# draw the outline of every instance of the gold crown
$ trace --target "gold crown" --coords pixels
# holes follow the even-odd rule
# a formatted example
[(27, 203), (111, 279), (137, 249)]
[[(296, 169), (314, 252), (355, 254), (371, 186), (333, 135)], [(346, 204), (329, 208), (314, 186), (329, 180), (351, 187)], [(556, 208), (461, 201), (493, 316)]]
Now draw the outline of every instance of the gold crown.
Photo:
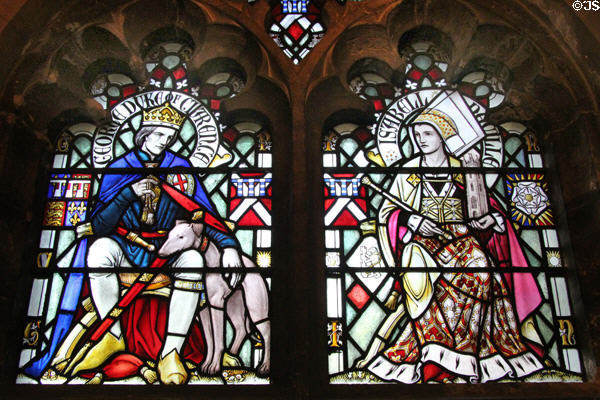
[(165, 126), (174, 128), (178, 128), (182, 125), (184, 121), (184, 117), (173, 108), (172, 108), (168, 102), (163, 105), (147, 111), (145, 109), (143, 112), (143, 120), (142, 124), (146, 126)]

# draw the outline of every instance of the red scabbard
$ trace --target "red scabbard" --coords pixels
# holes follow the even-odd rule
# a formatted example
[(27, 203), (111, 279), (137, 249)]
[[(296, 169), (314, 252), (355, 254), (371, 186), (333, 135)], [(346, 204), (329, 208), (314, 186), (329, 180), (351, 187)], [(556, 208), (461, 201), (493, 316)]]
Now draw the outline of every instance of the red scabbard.
[(176, 189), (162, 181), (161, 186), (162, 188), (176, 202), (188, 211), (192, 212), (200, 210), (204, 211), (204, 222), (214, 228), (222, 232), (229, 232), (228, 227), (216, 217), (210, 213), (206, 211), (204, 207), (192, 200), (188, 197)]
[[(89, 340), (95, 342), (99, 340), (114, 323), (118, 320), (119, 316), (116, 317), (112, 316), (114, 310), (123, 309), (127, 308), (138, 295), (140, 293), (151, 283), (151, 280), (146, 282), (140, 282), (139, 279), (142, 275), (141, 272), (137, 279), (119, 302), (108, 314), (104, 320), (96, 329)], [(153, 269), (160, 268), (166, 263), (167, 259), (161, 258), (156, 258), (149, 268)]]

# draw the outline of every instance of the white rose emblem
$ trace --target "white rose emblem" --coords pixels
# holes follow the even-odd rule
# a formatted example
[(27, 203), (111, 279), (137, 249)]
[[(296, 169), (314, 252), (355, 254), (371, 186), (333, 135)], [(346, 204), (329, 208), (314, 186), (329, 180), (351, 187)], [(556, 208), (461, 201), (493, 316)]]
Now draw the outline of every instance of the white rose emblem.
[(511, 200), (515, 205), (515, 207), (524, 213), (530, 215), (538, 215), (547, 208), (548, 197), (540, 186), (536, 182), (526, 181), (520, 181), (514, 188)]

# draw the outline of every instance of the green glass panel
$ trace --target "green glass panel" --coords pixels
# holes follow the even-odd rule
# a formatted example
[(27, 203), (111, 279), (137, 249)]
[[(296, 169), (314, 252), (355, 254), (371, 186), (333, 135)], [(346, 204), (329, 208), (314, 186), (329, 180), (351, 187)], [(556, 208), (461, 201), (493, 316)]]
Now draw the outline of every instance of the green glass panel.
[(392, 287), (394, 283), (394, 278), (390, 276), (385, 283), (381, 288), (377, 294), (377, 298), (382, 302), (385, 303), (391, 291)]
[(251, 149), (254, 144), (254, 139), (250, 136), (246, 135), (237, 140), (236, 147), (241, 154), (245, 154)]
[(361, 355), (361, 354), (351, 342), (348, 342), (347, 345), (348, 363), (349, 365), (353, 365), (354, 361), (358, 359)]
[(120, 135), (120, 138), (127, 150), (132, 149), (134, 146), (134, 134), (133, 132), (128, 130), (129, 131), (126, 131)]
[(143, 114), (139, 113), (130, 119), (133, 129), (137, 131), (139, 129), (142, 119), (142, 115)]
[(44, 333), (46, 337), (46, 338), (50, 339), (53, 329), (53, 327), (49, 327), (51, 328), (46, 329), (45, 333)]
[(228, 183), (226, 179), (221, 185), (219, 188), (219, 192), (226, 198), (227, 198), (228, 190)]
[(244, 253), (252, 255), (253, 246), (254, 240), (254, 232), (251, 230), (242, 230), (240, 229), (235, 232), (236, 237), (241, 246)]
[(381, 183), (386, 177), (386, 175), (382, 174), (371, 174), (369, 175), (372, 180), (377, 183)]
[(73, 143), (76, 148), (84, 155), (90, 152), (91, 148), (91, 140), (85, 137), (79, 137)]
[(253, 151), (249, 153), (247, 157), (247, 162), (249, 165), (250, 166), (255, 166), (256, 164), (256, 155), (255, 151)]
[(219, 196), (218, 194), (211, 197), (211, 200), (215, 206), (216, 209), (219, 215), (225, 216), (227, 212), (227, 205), (220, 195)]
[(222, 86), (218, 88), (216, 92), (217, 97), (224, 97), (229, 96), (229, 95), (231, 92), (229, 87), (225, 86)]
[(183, 146), (181, 142), (179, 141), (175, 141), (172, 145), (170, 149), (172, 151), (178, 153), (180, 152)]
[(346, 138), (341, 140), (340, 148), (344, 150), (348, 155), (352, 155), (358, 148), (358, 144), (354, 139), (350, 138)]
[(59, 257), (64, 254), (63, 253), (68, 247), (74, 241), (76, 236), (74, 231), (61, 231), (59, 234), (59, 238), (57, 246), (57, 256)]
[(348, 161), (347, 157), (342, 154), (339, 154), (339, 165), (342, 166), (347, 166)]
[[(304, 46), (311, 36), (307, 34), (304, 34), (299, 43), (299, 46)], [(296, 52), (300, 50), (300, 47), (298, 47), (294, 48), (295, 53)]]
[(541, 263), (538, 257), (535, 256), (532, 252), (527, 249), (523, 249), (528, 261), (530, 267), (538, 267), (542, 264)]
[(118, 87), (114, 86), (110, 86), (107, 91), (107, 93), (109, 96), (116, 97), (120, 96), (120, 91)]
[(378, 95), (377, 89), (371, 86), (367, 86), (364, 92), (364, 93), (369, 96), (373, 97), (377, 97)]
[(486, 85), (478, 85), (475, 91), (475, 95), (478, 96), (483, 96), (487, 95), (490, 91), (489, 87)]
[(94, 180), (93, 188), (92, 193), (93, 191), (93, 196), (96, 196), (98, 192), (100, 185), (101, 176), (100, 174), (96, 180)]
[(347, 255), (349, 251), (353, 248), (360, 237), (360, 235), (359, 231), (353, 230), (347, 230), (343, 231), (343, 238), (344, 242), (343, 246), (344, 250), (344, 255)]
[(383, 196), (377, 194), (372, 198), (371, 203), (372, 207), (369, 210), (371, 218), (372, 217), (376, 217), (378, 213), (378, 211), (377, 211), (381, 205), (383, 201)]
[(541, 318), (536, 318), (537, 324), (537, 326), (544, 342), (548, 343), (552, 337), (553, 333), (553, 332), (550, 326)]
[(48, 324), (56, 315), (60, 299), (60, 296), (64, 285), (64, 281), (58, 273), (53, 274), (51, 289), (50, 295), (46, 317), (45, 323)]
[(81, 158), (77, 153), (73, 152), (71, 152), (70, 163), (70, 167), (72, 167), (76, 165), (80, 160)]
[(219, 183), (224, 178), (225, 174), (213, 174), (211, 173), (202, 179), (202, 182), (207, 192), (212, 192), (213, 190)]
[(504, 184), (502, 180), (498, 180), (497, 185), (496, 183), (495, 189), (501, 196), (503, 199), (506, 195), (505, 188)]
[(118, 142), (116, 142), (114, 146), (114, 155), (116, 159), (126, 153), (126, 149)]
[(410, 141), (410, 136), (408, 130), (405, 126), (402, 126), (401, 131), (400, 129), (400, 134), (399, 139), (400, 137), (400, 143), (404, 143), (406, 141)]
[(425, 71), (426, 70), (430, 68), (432, 64), (432, 60), (429, 56), (425, 55), (420, 55), (416, 57), (415, 57), (413, 63), (420, 69)]
[(515, 137), (512, 137), (507, 140), (506, 141), (504, 145), (505, 150), (508, 154), (512, 155), (517, 151), (519, 147), (522, 143), (520, 139)]
[(239, 356), (242, 361), (243, 365), (250, 366), (252, 365), (251, 360), (252, 346), (250, 340), (245, 340), (240, 350)]
[(537, 281), (543, 296), (546, 300), (549, 296), (549, 294), (545, 276), (545, 274), (539, 274), (537, 278)]
[(57, 263), (58, 268), (69, 268), (71, 265), (72, 260), (75, 254), (76, 248), (78, 247), (74, 246), (70, 249), (70, 250), (61, 255), (56, 259)]
[(379, 305), (372, 301), (367, 308), (362, 313), (350, 331), (350, 334), (362, 350), (366, 350), (368, 347), (373, 336), (383, 319), (385, 318), (386, 314)]
[(551, 346), (551, 347), (548, 353), (548, 356), (553, 360), (556, 365), (560, 365), (559, 354), (558, 350), (558, 346), (556, 342)]
[(532, 230), (523, 230), (521, 233), (521, 237), (525, 243), (534, 250), (537, 255), (541, 257), (542, 251), (539, 234), (538, 231)]
[(349, 289), (354, 282), (354, 278), (349, 274), (345, 274), (344, 276), (345, 286), (346, 290)]
[(182, 141), (187, 142), (191, 137), (195, 137), (196, 133), (193, 124), (188, 120), (186, 120), (183, 125), (180, 131), (179, 135)]
[(346, 303), (346, 326), (349, 326), (352, 322), (354, 319), (356, 315), (356, 312), (352, 306), (348, 303)]
[(234, 336), (233, 328), (230, 322), (228, 321), (226, 322), (225, 331), (225, 341), (227, 348), (229, 348), (233, 342)]
[(162, 64), (168, 69), (172, 69), (179, 64), (180, 60), (179, 56), (173, 55), (168, 55), (162, 60)]
[(543, 316), (549, 320), (552, 320), (552, 309), (550, 304), (548, 303), (544, 303), (540, 308), (540, 312)]
[(410, 141), (408, 140), (402, 144), (402, 154), (407, 158), (411, 157), (413, 153), (413, 147)]
[(525, 155), (524, 151), (519, 151), (517, 154), (516, 159), (519, 163), (520, 165), (518, 166), (526, 166)]

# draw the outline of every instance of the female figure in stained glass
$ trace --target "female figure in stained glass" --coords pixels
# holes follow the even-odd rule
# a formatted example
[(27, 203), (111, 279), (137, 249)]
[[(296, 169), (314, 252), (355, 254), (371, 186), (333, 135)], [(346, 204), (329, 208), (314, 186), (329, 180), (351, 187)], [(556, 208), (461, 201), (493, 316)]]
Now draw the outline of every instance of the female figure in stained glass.
[[(432, 380), (444, 381), (458, 377), (481, 382), (497, 380), (506, 377), (524, 377), (543, 367), (537, 355), (533, 352), (521, 333), (520, 326), (541, 303), (541, 295), (530, 273), (504, 273), (490, 272), (497, 267), (528, 267), (513, 230), (496, 202), (487, 196), (479, 174), (454, 173), (452, 169), (476, 164), (480, 156), (475, 149), (468, 150), (459, 160), (449, 155), (444, 141), (459, 133), (452, 119), (446, 114), (434, 109), (427, 109), (418, 116), (411, 127), (414, 141), (421, 153), (404, 164), (402, 168), (432, 168), (431, 172), (410, 172), (398, 174), (388, 191), (407, 207), (401, 207), (386, 199), (379, 210), (380, 242), (388, 264), (400, 267), (400, 276), (390, 297), (390, 304), (401, 296), (410, 320), (393, 345), (385, 350), (367, 366), (369, 370), (383, 379), (409, 383)], [(479, 193), (468, 191), (469, 186), (478, 187)], [(480, 185), (468, 181), (478, 178)], [(410, 272), (414, 267), (422, 269), (418, 272)]]

